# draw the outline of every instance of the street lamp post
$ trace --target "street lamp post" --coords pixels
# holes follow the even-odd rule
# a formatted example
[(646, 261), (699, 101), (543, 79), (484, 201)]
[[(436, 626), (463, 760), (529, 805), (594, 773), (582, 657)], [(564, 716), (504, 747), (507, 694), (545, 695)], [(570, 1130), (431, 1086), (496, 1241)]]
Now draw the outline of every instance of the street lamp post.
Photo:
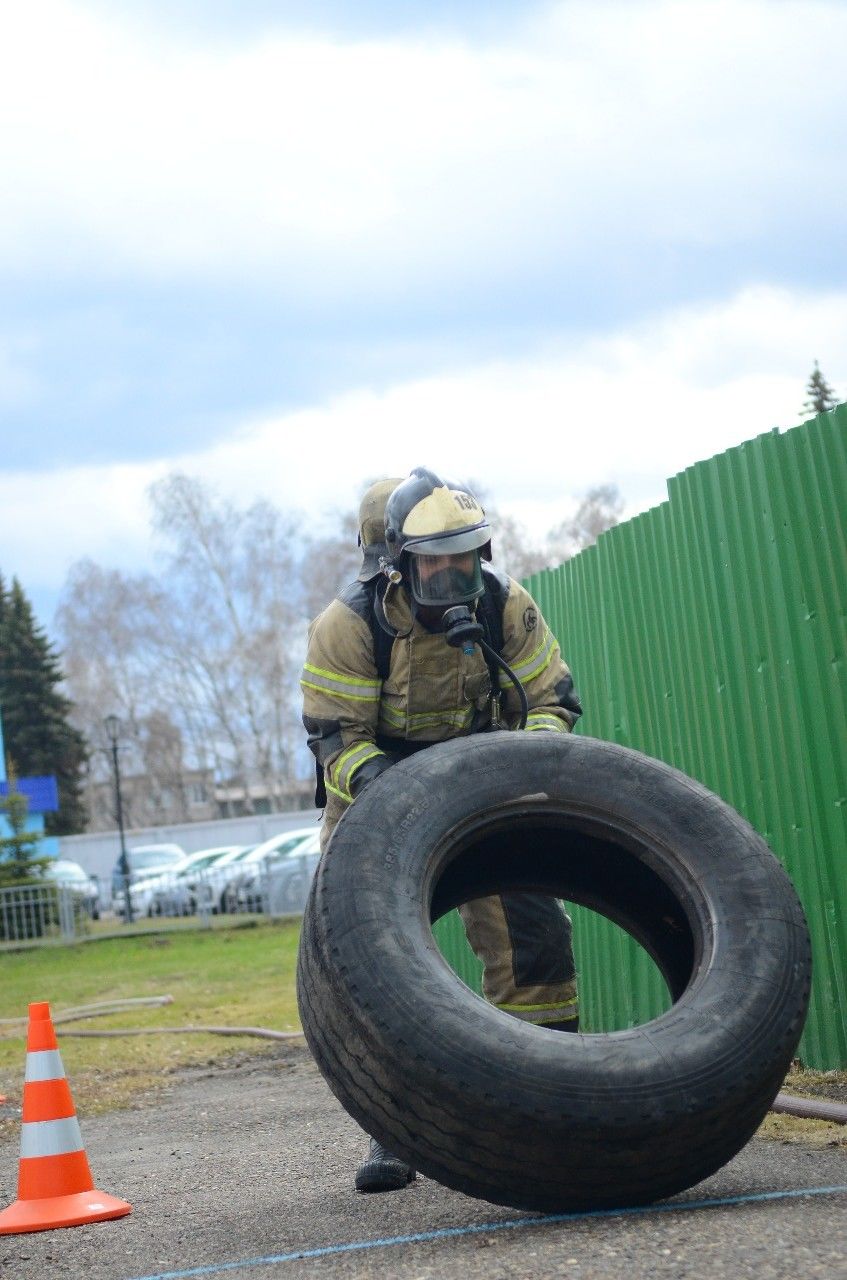
[(120, 858), (119, 865), (124, 885), (125, 917), (127, 923), (132, 925), (133, 919), (130, 885), (130, 867), (125, 843), (118, 752), (118, 743), (120, 732), (120, 721), (116, 715), (112, 714), (104, 718), (104, 724), (111, 747), (115, 787), (116, 813), (120, 839)]

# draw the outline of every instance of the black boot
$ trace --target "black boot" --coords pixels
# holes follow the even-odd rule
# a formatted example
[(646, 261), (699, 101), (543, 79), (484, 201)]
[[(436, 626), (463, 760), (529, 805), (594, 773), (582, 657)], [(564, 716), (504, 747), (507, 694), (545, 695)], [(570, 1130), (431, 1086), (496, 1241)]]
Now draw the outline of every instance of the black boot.
[(415, 1171), (406, 1163), (390, 1153), (372, 1137), (367, 1160), (358, 1168), (355, 1179), (355, 1187), (360, 1192), (375, 1192), (397, 1190), (405, 1187), (417, 1177)]
[(564, 1032), (579, 1032), (579, 1017), (577, 1017), (562, 1021), (542, 1024), (548, 1029)]

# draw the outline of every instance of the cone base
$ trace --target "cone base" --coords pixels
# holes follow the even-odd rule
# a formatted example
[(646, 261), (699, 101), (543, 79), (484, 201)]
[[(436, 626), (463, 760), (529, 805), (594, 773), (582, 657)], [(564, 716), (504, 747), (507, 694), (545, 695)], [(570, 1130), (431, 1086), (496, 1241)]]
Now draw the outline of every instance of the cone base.
[(18, 1200), (0, 1214), (0, 1235), (32, 1232), (107, 1220), (123, 1216), (131, 1211), (132, 1206), (126, 1202), (95, 1189), (78, 1193), (33, 1200)]

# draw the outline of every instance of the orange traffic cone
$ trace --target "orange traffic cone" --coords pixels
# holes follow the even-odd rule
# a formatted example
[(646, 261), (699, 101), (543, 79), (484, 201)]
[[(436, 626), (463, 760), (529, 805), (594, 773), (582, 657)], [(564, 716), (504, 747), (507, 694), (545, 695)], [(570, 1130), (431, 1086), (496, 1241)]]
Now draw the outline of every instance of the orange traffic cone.
[(21, 1152), (19, 1168), (18, 1200), (0, 1214), (0, 1235), (30, 1232), (115, 1218), (129, 1213), (132, 1205), (95, 1189), (85, 1153), (70, 1091), (66, 1079), (50, 1014), (49, 1003), (30, 1003), (22, 1119)]

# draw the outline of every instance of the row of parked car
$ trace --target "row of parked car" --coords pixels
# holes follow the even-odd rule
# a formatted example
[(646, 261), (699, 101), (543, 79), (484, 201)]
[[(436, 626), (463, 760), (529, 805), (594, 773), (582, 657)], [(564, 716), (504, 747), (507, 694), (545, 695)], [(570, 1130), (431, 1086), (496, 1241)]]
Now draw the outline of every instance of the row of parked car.
[[(130, 899), (133, 916), (189, 915), (199, 912), (221, 913), (267, 911), (273, 915), (303, 911), (320, 854), (318, 829), (313, 826), (279, 834), (257, 845), (227, 845), (186, 854), (177, 846), (151, 846), (128, 850)], [(126, 912), (123, 874), (119, 863), (112, 874), (113, 907), (120, 916)]]
[(77, 862), (67, 859), (55, 859), (44, 867), (44, 874), (47, 879), (60, 886), (69, 889), (74, 903), (92, 919), (100, 919), (100, 890), (97, 877), (88, 874)]

